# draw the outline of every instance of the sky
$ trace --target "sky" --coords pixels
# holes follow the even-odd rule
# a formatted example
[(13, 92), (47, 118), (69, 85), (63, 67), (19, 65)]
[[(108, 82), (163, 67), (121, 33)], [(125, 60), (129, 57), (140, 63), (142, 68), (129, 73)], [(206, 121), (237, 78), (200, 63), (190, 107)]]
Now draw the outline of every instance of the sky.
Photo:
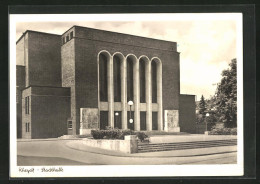
[(152, 38), (170, 41), (177, 42), (177, 51), (180, 52), (180, 90), (181, 94), (195, 94), (198, 101), (202, 95), (207, 99), (214, 95), (217, 84), (221, 78), (221, 72), (225, 69), (227, 69), (231, 59), (236, 58), (236, 45), (237, 37), (236, 22), (233, 20), (184, 20), (180, 21), (176, 20), (170, 21), (149, 21), (141, 20), (139, 21), (80, 21), (56, 22), (52, 21), (46, 22), (16, 22), (16, 40), (27, 30), (31, 30), (57, 34), (61, 34), (74, 25), (82, 26), (99, 29), (123, 33)]

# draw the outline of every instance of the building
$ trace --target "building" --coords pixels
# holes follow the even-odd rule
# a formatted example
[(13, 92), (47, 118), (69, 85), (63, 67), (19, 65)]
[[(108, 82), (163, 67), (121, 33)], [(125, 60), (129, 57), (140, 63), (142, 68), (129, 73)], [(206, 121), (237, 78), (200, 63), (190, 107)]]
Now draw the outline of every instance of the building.
[[(136, 36), (77, 26), (74, 26), (61, 35), (57, 35), (26, 30), (17, 42), (17, 52), (16, 56), (20, 63), (24, 63), (24, 66), (17, 66), (17, 122), (17, 136), (24, 138), (39, 138), (56, 137), (67, 134), (89, 134), (91, 129), (103, 129), (107, 126), (116, 127), (122, 129), (131, 129), (139, 131), (158, 131), (177, 132), (190, 129), (195, 123), (195, 95), (180, 95), (180, 60), (176, 42), (172, 42)], [(134, 102), (129, 106), (129, 101)]]

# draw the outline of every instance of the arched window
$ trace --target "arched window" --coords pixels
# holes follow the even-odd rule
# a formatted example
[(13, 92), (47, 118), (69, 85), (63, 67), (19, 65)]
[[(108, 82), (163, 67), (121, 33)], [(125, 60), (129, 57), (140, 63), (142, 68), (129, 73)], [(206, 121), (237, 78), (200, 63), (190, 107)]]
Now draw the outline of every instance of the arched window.
[(117, 102), (121, 102), (121, 76), (120, 59), (116, 54), (113, 58), (113, 70), (114, 86), (114, 101)]
[(146, 64), (144, 60), (142, 59), (140, 59), (139, 64), (139, 76), (140, 80), (139, 78), (140, 84), (140, 103), (145, 103), (146, 101), (146, 87), (145, 89), (146, 85), (145, 70), (145, 64)]
[(104, 102), (108, 101), (108, 95), (107, 74), (108, 61), (108, 57), (104, 54), (102, 52), (99, 56), (99, 85), (100, 95), (99, 93), (100, 97), (100, 101), (106, 101)]
[(152, 86), (152, 103), (157, 103), (157, 64), (155, 60), (153, 60), (151, 64), (151, 78), (152, 82), (151, 80), (152, 84), (151, 82)]
[(133, 101), (133, 95), (134, 91), (133, 93), (134, 88), (133, 73), (134, 75), (133, 68), (133, 61), (129, 56), (127, 59), (127, 101), (131, 101), (129, 100)]

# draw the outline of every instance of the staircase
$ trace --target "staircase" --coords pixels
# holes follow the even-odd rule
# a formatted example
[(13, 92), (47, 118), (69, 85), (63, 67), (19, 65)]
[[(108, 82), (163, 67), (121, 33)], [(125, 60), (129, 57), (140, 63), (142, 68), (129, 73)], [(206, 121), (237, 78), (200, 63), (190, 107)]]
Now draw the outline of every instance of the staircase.
[(144, 143), (138, 143), (138, 151), (139, 153), (144, 152), (148, 152), (165, 151), (176, 150), (193, 149), (204, 148), (213, 147), (228, 146), (232, 146), (237, 145), (237, 139), (229, 139), (225, 140), (221, 140), (203, 141), (185, 142), (166, 143), (158, 143), (154, 144)]

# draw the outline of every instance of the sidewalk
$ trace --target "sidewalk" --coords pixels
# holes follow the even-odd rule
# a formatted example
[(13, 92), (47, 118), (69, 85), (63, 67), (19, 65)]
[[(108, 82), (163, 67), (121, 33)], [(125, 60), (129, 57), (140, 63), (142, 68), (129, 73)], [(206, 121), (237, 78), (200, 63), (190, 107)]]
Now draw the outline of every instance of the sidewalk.
[(228, 146), (216, 147), (204, 148), (194, 149), (178, 150), (166, 151), (154, 152), (136, 153), (130, 154), (117, 151), (109, 150), (98, 148), (87, 146), (81, 142), (84, 140), (75, 140), (73, 141), (69, 141), (65, 143), (68, 148), (80, 151), (98, 154), (111, 156), (122, 157), (134, 157), (147, 158), (152, 157), (156, 158), (171, 157), (188, 157), (203, 156), (217, 154), (232, 153), (237, 151), (237, 146)]
[(206, 141), (223, 140), (237, 139), (237, 136), (235, 135), (213, 135), (195, 134), (190, 134), (188, 135), (180, 135), (176, 136), (166, 135), (155, 135), (150, 137), (150, 143), (172, 143), (185, 142), (189, 142)]
[(61, 141), (76, 140), (80, 140), (84, 138), (70, 138), (66, 139), (54, 138), (50, 138), (36, 139), (19, 139), (21, 138), (17, 139), (17, 142), (30, 142), (45, 141)]

